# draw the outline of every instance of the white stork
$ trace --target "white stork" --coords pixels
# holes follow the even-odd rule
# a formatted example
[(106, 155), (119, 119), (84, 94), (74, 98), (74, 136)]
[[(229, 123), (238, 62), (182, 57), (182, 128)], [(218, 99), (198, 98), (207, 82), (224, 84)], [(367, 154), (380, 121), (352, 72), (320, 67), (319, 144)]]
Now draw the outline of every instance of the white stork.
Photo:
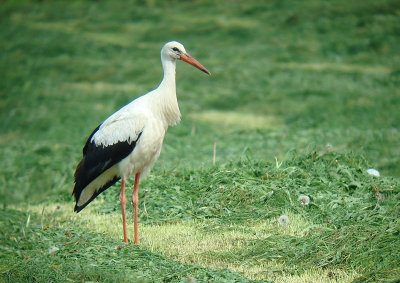
[(83, 149), (83, 157), (77, 167), (74, 175), (75, 179), (75, 186), (73, 192), (76, 202), (74, 211), (79, 212), (101, 193), (122, 178), (120, 196), (123, 224), (124, 243), (128, 243), (126, 220), (126, 205), (125, 186), (128, 176), (135, 175), (135, 181), (132, 202), (134, 213), (135, 244), (139, 245), (137, 220), (138, 210), (138, 190), (140, 177), (148, 173), (160, 154), (164, 137), (168, 127), (175, 125), (180, 121), (180, 112), (177, 101), (175, 80), (176, 60), (182, 60), (194, 66), (209, 75), (209, 71), (186, 52), (184, 46), (178, 42), (174, 41), (165, 44), (161, 50), (161, 59), (164, 72), (163, 80), (157, 88), (131, 102), (113, 114), (96, 128), (89, 137)]

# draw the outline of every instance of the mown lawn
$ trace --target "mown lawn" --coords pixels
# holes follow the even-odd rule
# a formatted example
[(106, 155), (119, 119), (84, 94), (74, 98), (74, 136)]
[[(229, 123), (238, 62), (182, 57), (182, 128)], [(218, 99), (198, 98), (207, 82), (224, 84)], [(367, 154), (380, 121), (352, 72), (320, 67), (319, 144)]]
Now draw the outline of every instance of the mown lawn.
[[(5, 1), (0, 4), (0, 202), (0, 282), (86, 282), (245, 282), (249, 281), (294, 282), (400, 282), (400, 7), (399, 1), (221, 1), (154, 1)], [(117, 185), (103, 194), (79, 214), (73, 213), (73, 172), (81, 156), (81, 149), (88, 135), (105, 118), (133, 99), (157, 86), (162, 77), (159, 50), (169, 40), (177, 40), (213, 74), (210, 78), (187, 64), (177, 62), (177, 92), (183, 118), (181, 123), (168, 131), (161, 156), (150, 176), (142, 181), (140, 193), (140, 247), (122, 244), (122, 230)], [(282, 227), (277, 221), (282, 214), (288, 216), (290, 223)], [(302, 194), (310, 197), (310, 204), (303, 206), (298, 199)], [(131, 209), (128, 205), (130, 238), (133, 234)], [(368, 175), (368, 168), (379, 169), (380, 177)], [(216, 164), (211, 162), (216, 141)]]

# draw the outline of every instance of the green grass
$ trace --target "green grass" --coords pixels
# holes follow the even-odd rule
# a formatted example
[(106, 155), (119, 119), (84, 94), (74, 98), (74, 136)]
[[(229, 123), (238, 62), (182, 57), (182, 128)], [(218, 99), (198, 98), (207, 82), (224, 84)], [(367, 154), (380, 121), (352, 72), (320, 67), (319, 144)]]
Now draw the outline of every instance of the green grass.
[[(153, 1), (8, 1), (0, 4), (0, 201), (2, 206), (0, 222), (0, 282), (46, 281), (191, 282), (223, 281), (328, 282), (399, 281), (400, 277), (400, 121), (400, 26), (398, 1), (250, 1)], [(208, 77), (187, 64), (177, 62), (177, 92), (183, 118), (181, 124), (168, 131), (161, 156), (150, 176), (141, 183), (140, 226), (141, 246), (122, 245), (118, 185), (107, 191), (79, 214), (73, 214), (73, 173), (87, 135), (109, 115), (136, 97), (156, 87), (162, 76), (159, 52), (162, 44), (176, 39), (214, 75)], [(283, 214), (290, 216), (289, 226), (280, 226), (276, 220)], [(299, 195), (309, 195), (311, 203), (303, 208), (298, 201)], [(379, 169), (381, 178), (366, 174), (368, 168)], [(212, 165), (214, 140), (217, 144), (216, 165)], [(54, 255), (48, 252), (53, 246), (60, 248)], [(128, 229), (131, 238), (134, 226), (130, 223)], [(146, 211), (142, 207), (146, 189)]]

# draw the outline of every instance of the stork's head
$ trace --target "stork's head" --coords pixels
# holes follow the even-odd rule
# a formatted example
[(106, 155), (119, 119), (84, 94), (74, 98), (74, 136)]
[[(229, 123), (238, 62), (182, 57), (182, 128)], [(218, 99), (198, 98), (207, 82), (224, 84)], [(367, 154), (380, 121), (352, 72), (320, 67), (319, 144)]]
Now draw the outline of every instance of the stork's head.
[(181, 43), (174, 41), (172, 41), (165, 44), (162, 49), (161, 52), (162, 57), (170, 58), (173, 60), (181, 60), (186, 62), (194, 66), (209, 75), (211, 75), (211, 73), (201, 64), (195, 59), (187, 53), (184, 47)]

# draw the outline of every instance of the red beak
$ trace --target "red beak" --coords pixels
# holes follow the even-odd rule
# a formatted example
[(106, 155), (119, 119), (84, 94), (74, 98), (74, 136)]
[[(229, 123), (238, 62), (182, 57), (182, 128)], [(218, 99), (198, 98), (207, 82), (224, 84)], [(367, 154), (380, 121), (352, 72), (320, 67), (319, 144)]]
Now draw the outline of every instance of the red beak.
[(188, 53), (184, 53), (180, 55), (180, 60), (184, 61), (192, 65), (209, 75), (211, 75), (211, 73), (201, 64), (194, 58), (190, 55)]

